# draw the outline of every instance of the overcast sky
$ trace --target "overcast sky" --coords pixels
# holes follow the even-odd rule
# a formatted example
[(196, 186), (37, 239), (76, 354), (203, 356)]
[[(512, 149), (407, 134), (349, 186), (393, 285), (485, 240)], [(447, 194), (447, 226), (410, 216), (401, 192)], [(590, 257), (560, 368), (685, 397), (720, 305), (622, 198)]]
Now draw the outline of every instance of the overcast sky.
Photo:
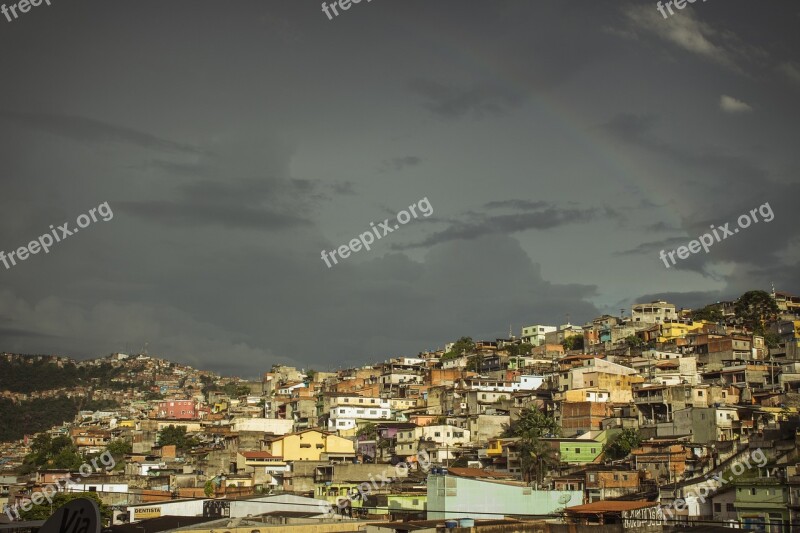
[[(330, 21), (317, 1), (295, 0), (133, 0), (72, 2), (52, 0), (9, 22), (0, 16), (0, 176), (0, 250), (10, 252), (107, 201), (114, 215), (9, 268), (0, 265), (0, 351), (60, 354), (83, 358), (144, 349), (165, 358), (229, 374), (256, 376), (277, 362), (328, 370), (441, 347), (461, 335), (494, 340), (529, 324), (577, 323), (661, 296), (684, 308), (735, 297), (751, 288), (799, 293), (800, 105), (800, 5), (791, 0), (760, 3), (733, 0), (697, 2), (665, 20), (652, 1), (377, 0), (356, 4)], [(775, 219), (754, 225), (667, 269), (657, 252), (673, 249), (768, 202)], [(425, 197), (434, 213), (412, 221), (329, 269), (320, 257)]]

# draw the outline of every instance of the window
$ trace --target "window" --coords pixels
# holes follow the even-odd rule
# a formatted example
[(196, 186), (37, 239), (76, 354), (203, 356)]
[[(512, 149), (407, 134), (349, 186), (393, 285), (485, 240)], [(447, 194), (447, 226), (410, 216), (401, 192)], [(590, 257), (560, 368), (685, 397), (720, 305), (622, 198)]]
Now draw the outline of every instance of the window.
[(370, 412), (369, 413), (373, 415), (376, 414), (377, 414), (377, 410), (370, 410)]
[(613, 480), (616, 481), (620, 480), (619, 479), (619, 475), (618, 474), (614, 474), (613, 476)]
[(626, 474), (624, 475), (623, 476), (623, 480), (626, 481), (628, 480), (628, 475)]
[(717, 512), (721, 512), (721, 507), (722, 509), (721, 503), (714, 503), (714, 511)]
[(726, 506), (726, 511), (729, 512), (735, 512), (735, 507), (733, 503), (727, 503)]
[(441, 436), (440, 432), (435, 432), (434, 435), (435, 437), (439, 437)]
[(364, 399), (362, 398), (360, 398), (359, 401), (359, 403), (364, 403)]
[(480, 399), (486, 399), (487, 397), (487, 395), (486, 394), (482, 394), (482, 398)]
[(575, 453), (578, 454), (580, 453), (580, 448), (575, 448)]
[(698, 397), (703, 397), (703, 391), (701, 390), (702, 391), (698, 391)]
[(311, 444), (307, 443), (302, 443), (301, 445), (300, 443), (300, 448), (311, 448)]
[(757, 489), (755, 488), (751, 488), (750, 491), (750, 495), (756, 495), (757, 493)]
[(596, 453), (596, 448), (591, 448), (591, 453)]
[(345, 413), (345, 409), (339, 409), (339, 414), (343, 414)]
[(589, 477), (589, 481), (591, 482), (595, 482), (596, 480), (596, 475), (594, 474), (590, 474)]

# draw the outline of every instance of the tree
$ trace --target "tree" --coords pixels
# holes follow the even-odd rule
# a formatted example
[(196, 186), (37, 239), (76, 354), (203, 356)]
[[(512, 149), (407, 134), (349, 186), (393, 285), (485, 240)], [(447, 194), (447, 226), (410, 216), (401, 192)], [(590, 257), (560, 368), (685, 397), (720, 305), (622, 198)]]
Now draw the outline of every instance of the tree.
[(214, 484), (211, 480), (207, 480), (205, 483), (204, 488), (204, 493), (206, 497), (212, 497), (214, 494)]
[(782, 337), (775, 333), (767, 333), (764, 335), (764, 339), (765, 345), (769, 348), (775, 348), (779, 347), (780, 341), (781, 343)]
[(20, 508), (20, 518), (25, 521), (34, 521), (45, 520), (51, 516), (57, 509), (69, 502), (76, 499), (83, 498), (94, 500), (100, 509), (101, 519), (103, 523), (110, 523), (112, 516), (112, 511), (110, 507), (103, 504), (96, 492), (57, 492), (52, 499), (52, 505), (46, 500), (39, 504), (33, 504), (31, 508), (27, 511)]
[(635, 348), (641, 347), (644, 345), (644, 341), (639, 337), (635, 335), (628, 335), (624, 340), (625, 344), (630, 347)]
[(367, 423), (360, 428), (359, 428), (356, 434), (359, 437), (365, 437), (369, 439), (375, 439), (377, 436), (377, 426), (372, 423)]
[(161, 446), (175, 445), (177, 450), (185, 451), (199, 444), (197, 440), (186, 436), (186, 427), (170, 425), (170, 426), (163, 428), (158, 435), (158, 444)]
[(556, 463), (555, 452), (552, 446), (542, 439), (547, 436), (559, 436), (560, 428), (554, 418), (537, 409), (526, 408), (522, 410), (518, 419), (510, 424), (506, 429), (505, 436), (519, 438), (516, 444), (520, 454), (520, 465), (524, 480), (529, 482), (535, 479), (540, 484), (543, 477), (543, 469)]
[(469, 354), (475, 352), (475, 345), (471, 337), (460, 337), (454, 344), (450, 351), (446, 352), (441, 359), (443, 360), (454, 359), (460, 357), (465, 354)]
[(548, 443), (537, 438), (532, 438), (524, 435), (517, 443), (520, 459), (520, 465), (523, 475), (523, 480), (527, 482), (536, 481), (538, 485), (542, 482), (544, 475), (543, 471), (545, 467), (549, 467), (557, 463), (553, 447)]
[(509, 345), (506, 349), (510, 356), (513, 357), (525, 355), (529, 355), (532, 349), (533, 349), (533, 345), (526, 343), (519, 344), (515, 344)]
[(108, 444), (106, 449), (110, 454), (116, 458), (121, 457), (132, 452), (132, 444), (124, 439), (116, 439)]
[(504, 437), (530, 437), (538, 439), (548, 435), (557, 436), (560, 434), (560, 428), (556, 420), (539, 409), (526, 408), (521, 411), (518, 419), (510, 423), (504, 432)]
[(468, 359), (467, 364), (465, 368), (467, 371), (480, 372), (484, 361), (484, 357), (481, 353), (477, 353)]
[(565, 351), (574, 350), (582, 350), (584, 346), (584, 339), (582, 335), (573, 335), (564, 339), (561, 344)]
[(640, 434), (636, 429), (630, 428), (624, 428), (611, 443), (606, 446), (605, 453), (606, 458), (613, 460), (623, 459), (628, 456), (633, 449), (638, 448), (642, 441)]
[(77, 470), (83, 463), (83, 459), (77, 450), (70, 437), (63, 435), (52, 438), (45, 432), (36, 436), (31, 445), (30, 452), (23, 460), (22, 473), (28, 473), (43, 468), (51, 468)]
[(702, 308), (691, 312), (691, 319), (694, 321), (698, 321), (703, 320), (711, 322), (720, 322), (724, 317), (719, 304), (709, 304)]
[(777, 304), (770, 294), (764, 291), (755, 290), (746, 292), (735, 301), (734, 310), (737, 317), (743, 320), (744, 324), (751, 329), (757, 334), (762, 335), (766, 332), (764, 325), (766, 321), (774, 319), (779, 310)]

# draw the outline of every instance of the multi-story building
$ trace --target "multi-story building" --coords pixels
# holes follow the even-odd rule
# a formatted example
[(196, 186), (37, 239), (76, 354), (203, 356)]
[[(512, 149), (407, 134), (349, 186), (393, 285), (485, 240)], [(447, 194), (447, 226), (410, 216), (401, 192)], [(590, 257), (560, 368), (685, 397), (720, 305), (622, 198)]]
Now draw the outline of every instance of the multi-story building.
[(537, 325), (525, 326), (522, 328), (521, 337), (522, 342), (530, 344), (534, 346), (539, 346), (545, 343), (545, 333), (554, 332), (557, 330), (556, 326), (551, 326), (536, 324)]
[(157, 412), (157, 418), (175, 420), (195, 420), (199, 418), (195, 401), (191, 400), (166, 400), (158, 403)]
[[(422, 427), (416, 427), (412, 429), (405, 429), (396, 433), (396, 455), (408, 457), (415, 455), (421, 446), (424, 448), (431, 447), (458, 447), (470, 443), (470, 431), (451, 425), (430, 425)], [(425, 447), (421, 444), (425, 442)]]
[(634, 304), (632, 307), (631, 321), (635, 324), (662, 324), (668, 321), (678, 321), (675, 305), (660, 300), (644, 304)]

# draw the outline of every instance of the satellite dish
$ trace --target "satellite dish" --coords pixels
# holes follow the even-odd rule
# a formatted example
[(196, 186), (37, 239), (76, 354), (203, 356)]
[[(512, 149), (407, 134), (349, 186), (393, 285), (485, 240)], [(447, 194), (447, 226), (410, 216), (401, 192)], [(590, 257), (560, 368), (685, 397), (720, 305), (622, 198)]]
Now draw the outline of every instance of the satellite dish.
[(571, 500), (572, 496), (573, 495), (568, 493), (566, 494), (562, 494), (558, 499), (558, 503), (563, 505), (567, 503)]
[(44, 524), (39, 531), (42, 533), (101, 533), (101, 523), (99, 507), (95, 501), (87, 498), (78, 498), (67, 503), (58, 509)]

